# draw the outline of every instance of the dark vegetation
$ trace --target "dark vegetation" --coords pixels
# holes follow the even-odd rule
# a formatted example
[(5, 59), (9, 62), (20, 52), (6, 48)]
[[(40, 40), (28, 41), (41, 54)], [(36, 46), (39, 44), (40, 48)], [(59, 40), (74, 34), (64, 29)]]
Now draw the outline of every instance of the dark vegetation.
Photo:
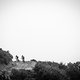
[(13, 57), (9, 52), (10, 51), (5, 51), (1, 49), (3, 48), (0, 48), (0, 64), (7, 64), (5, 65), (9, 64), (10, 60), (11, 62)]
[[(69, 63), (66, 65), (62, 63), (50, 62), (46, 61), (48, 62), (44, 61), (46, 62), (36, 61), (37, 63), (33, 69), (34, 70), (26, 70), (22, 69), (18, 70), (16, 69), (12, 69), (10, 72), (6, 70), (7, 71), (2, 70), (4, 71), (0, 71), (0, 80), (80, 80), (80, 62), (73, 63)], [(9, 63), (12, 59), (12, 55), (8, 52), (1, 50), (0, 51), (0, 63), (3, 64), (7, 64), (5, 65), (9, 64)], [(36, 60), (31, 60), (34, 61)], [(4, 56), (5, 55), (7, 56)]]

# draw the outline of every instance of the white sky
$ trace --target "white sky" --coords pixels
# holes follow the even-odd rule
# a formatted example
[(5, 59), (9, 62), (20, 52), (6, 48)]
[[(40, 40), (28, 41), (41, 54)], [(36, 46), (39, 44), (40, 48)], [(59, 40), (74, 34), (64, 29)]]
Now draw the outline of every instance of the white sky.
[(20, 58), (21, 60), (21, 55), (24, 55), (26, 58), (26, 60), (34, 59), (39, 60), (43, 60), (61, 62), (65, 62), (63, 63), (69, 62), (73, 62), (80, 61), (80, 0), (0, 0), (0, 47), (4, 49), (2, 50), (9, 50), (10, 52), (13, 56), (18, 55)]

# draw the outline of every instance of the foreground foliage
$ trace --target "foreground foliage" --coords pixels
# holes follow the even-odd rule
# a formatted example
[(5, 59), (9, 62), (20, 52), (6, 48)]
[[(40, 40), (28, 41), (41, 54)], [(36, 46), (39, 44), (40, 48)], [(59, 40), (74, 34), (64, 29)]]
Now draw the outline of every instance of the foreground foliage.
[(16, 69), (12, 69), (11, 72), (6, 71), (2, 71), (2, 73), (0, 75), (0, 80), (80, 80), (80, 62), (78, 62), (71, 64), (73, 63), (68, 63), (68, 65), (65, 65), (62, 63), (59, 64), (54, 62), (39, 62), (41, 61), (37, 62), (37, 63), (33, 69), (34, 70), (26, 70), (22, 69), (18, 70)]
[[(0, 70), (0, 80), (80, 80), (80, 62), (73, 63), (69, 63), (66, 65), (62, 63), (59, 64), (59, 63), (47, 61), (48, 62), (43, 62), (39, 61), (37, 62), (37, 61), (33, 59), (33, 60), (30, 61), (35, 61), (37, 63), (34, 68), (32, 70), (18, 69), (11, 69), (11, 70), (7, 68), (3, 69), (5, 70)], [(10, 51), (5, 51), (0, 48), (0, 63), (1, 65), (5, 65), (9, 66), (8, 65), (12, 60), (13, 56), (8, 52)]]

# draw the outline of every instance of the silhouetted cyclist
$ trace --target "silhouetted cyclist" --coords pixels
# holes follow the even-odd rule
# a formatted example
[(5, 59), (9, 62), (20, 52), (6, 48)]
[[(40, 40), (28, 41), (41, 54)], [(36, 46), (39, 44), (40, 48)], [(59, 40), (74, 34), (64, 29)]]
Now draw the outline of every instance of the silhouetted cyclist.
[(24, 58), (25, 60), (25, 58), (22, 54), (22, 61), (25, 62)]
[(19, 58), (16, 54), (16, 61), (20, 61), (19, 60), (18, 58)]

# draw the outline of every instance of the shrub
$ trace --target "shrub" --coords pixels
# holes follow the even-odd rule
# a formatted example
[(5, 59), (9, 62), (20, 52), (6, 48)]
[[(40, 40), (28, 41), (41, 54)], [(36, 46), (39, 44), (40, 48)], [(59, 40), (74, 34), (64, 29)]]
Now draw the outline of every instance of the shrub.
[(21, 69), (21, 70), (12, 69), (11, 74), (11, 76), (10, 76), (12, 80), (31, 80), (32, 79), (33, 80), (34, 79), (34, 75), (35, 75), (33, 71)]
[(71, 80), (80, 80), (80, 68), (75, 64), (69, 64), (67, 71), (66, 69), (67, 74), (70, 79)]
[(36, 80), (67, 80), (67, 78), (61, 73), (59, 69), (55, 69), (55, 68), (47, 64), (43, 63), (37, 63), (34, 69), (34, 70), (36, 74)]

